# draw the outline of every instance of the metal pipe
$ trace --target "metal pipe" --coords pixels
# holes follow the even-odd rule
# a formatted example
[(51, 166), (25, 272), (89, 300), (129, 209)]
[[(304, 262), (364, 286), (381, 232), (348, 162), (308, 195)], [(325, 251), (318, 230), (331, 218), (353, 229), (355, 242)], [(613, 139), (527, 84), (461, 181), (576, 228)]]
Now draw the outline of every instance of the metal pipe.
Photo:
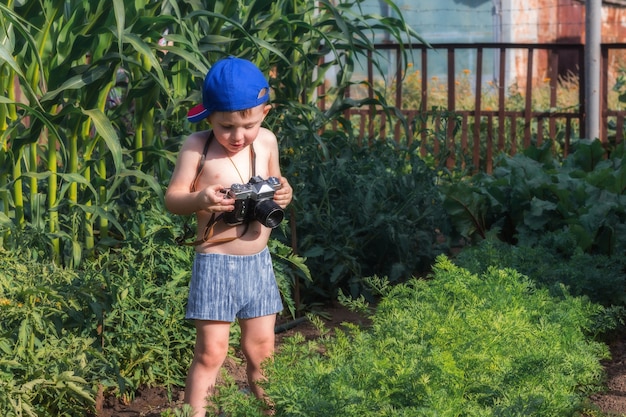
[(585, 2), (586, 12), (585, 72), (586, 76), (585, 107), (586, 109), (586, 137), (589, 139), (596, 139), (600, 138), (600, 125), (601, 115), (600, 99), (601, 50), (602, 0), (588, 0)]
[(274, 329), (275, 334), (281, 333), (291, 329), (297, 326), (302, 323), (308, 321), (308, 317), (304, 316), (283, 324), (275, 326), (275, 331)]

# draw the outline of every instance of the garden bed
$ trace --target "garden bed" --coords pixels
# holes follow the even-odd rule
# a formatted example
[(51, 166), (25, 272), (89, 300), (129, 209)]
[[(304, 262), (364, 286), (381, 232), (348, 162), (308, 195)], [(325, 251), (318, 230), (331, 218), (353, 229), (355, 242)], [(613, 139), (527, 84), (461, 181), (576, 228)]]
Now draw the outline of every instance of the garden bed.
[[(169, 399), (167, 389), (162, 387), (145, 387), (139, 391), (133, 401), (126, 403), (118, 398), (112, 397), (105, 399), (102, 410), (97, 417), (160, 417), (163, 411), (182, 404), (183, 396), (183, 388), (174, 388)], [(607, 391), (593, 396), (591, 400), (602, 412), (611, 415), (626, 415), (626, 341), (623, 335), (619, 335), (610, 344), (612, 359), (604, 364), (607, 374)], [(327, 328), (331, 330), (346, 322), (361, 324), (365, 324), (365, 319), (357, 313), (352, 312), (341, 306), (326, 309), (327, 317), (323, 320)], [(280, 349), (281, 341), (295, 333), (300, 333), (308, 340), (313, 339), (319, 336), (318, 330), (309, 322), (304, 322), (295, 327), (277, 335), (277, 349)], [(229, 358), (224, 366), (239, 385), (243, 387), (247, 386), (245, 371), (245, 364)]]
[[(167, 389), (162, 387), (144, 387), (137, 392), (135, 397), (130, 403), (116, 397), (109, 397), (104, 400), (102, 411), (98, 413), (98, 417), (160, 417), (162, 412), (173, 407), (180, 406), (183, 402), (183, 389), (177, 387), (172, 389), (170, 401)], [(322, 319), (326, 327), (331, 331), (346, 322), (360, 324), (365, 324), (366, 320), (362, 315), (351, 311), (341, 306), (326, 308)], [(280, 333), (276, 337), (276, 347), (280, 350), (281, 341), (285, 338), (297, 333), (301, 333), (307, 341), (316, 338), (320, 335), (318, 330), (312, 323), (305, 321), (295, 327)], [(238, 356), (237, 360), (228, 357), (224, 367), (241, 387), (247, 386), (245, 370), (245, 365)]]

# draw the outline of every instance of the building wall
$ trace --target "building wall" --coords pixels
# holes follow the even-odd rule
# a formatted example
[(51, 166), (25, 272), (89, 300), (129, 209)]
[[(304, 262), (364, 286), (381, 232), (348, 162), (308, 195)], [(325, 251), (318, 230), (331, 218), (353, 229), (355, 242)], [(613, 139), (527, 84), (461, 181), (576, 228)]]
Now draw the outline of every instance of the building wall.
[[(492, 0), (395, 0), (395, 3), (401, 11), (408, 24), (430, 43), (449, 43), (462, 42), (466, 43), (479, 42), (493, 42)], [(382, 0), (364, 0), (363, 7), (365, 13), (374, 13), (384, 15), (395, 15), (392, 9)]]
[[(499, 0), (503, 16), (503, 38), (509, 42), (550, 43), (585, 43), (585, 3), (578, 0)], [(602, 18), (601, 35), (603, 43), (626, 43), (626, 7), (621, 3), (604, 1), (602, 8)], [(570, 51), (560, 51), (558, 59), (558, 73), (560, 77), (565, 77), (571, 74), (579, 74), (579, 60), (577, 55)], [(526, 70), (527, 58), (523, 52), (511, 52), (508, 58), (512, 64), (507, 72), (510, 78), (520, 81)], [(549, 73), (547, 53), (541, 52), (535, 58), (536, 64), (533, 79), (538, 80), (545, 78)], [(626, 60), (621, 53), (614, 52), (609, 58), (609, 66), (617, 68), (626, 64)]]
[[(473, 43), (496, 42), (494, 28), (493, 0), (395, 0), (395, 3), (401, 11), (404, 19), (424, 40), (431, 44), (444, 43)], [(443, 81), (447, 75), (446, 53), (430, 51), (426, 71), (430, 77), (435, 77)], [(394, 10), (381, 0), (365, 0), (363, 4), (363, 13), (379, 14), (385, 16), (395, 16)], [(476, 57), (476, 52), (471, 49), (457, 53), (457, 74), (467, 69), (474, 70)], [(494, 66), (492, 57), (487, 55), (484, 66), (486, 79), (492, 79)], [(394, 58), (390, 53), (387, 77), (393, 82), (395, 63)], [(415, 54), (411, 63), (413, 71), (424, 71), (420, 66), (420, 54)], [(386, 42), (385, 34), (379, 33), (375, 39), (380, 42)]]
[[(412, 27), (429, 43), (466, 43), (489, 42), (527, 43), (585, 43), (585, 3), (579, 0), (395, 0), (408, 24)], [(626, 43), (626, 0), (604, 0), (602, 8), (602, 41), (606, 43)], [(484, 80), (494, 80), (498, 85), (525, 84), (528, 55), (525, 50), (508, 52), (505, 80), (496, 80), (497, 57), (485, 53)], [(559, 52), (559, 76), (579, 73), (579, 60), (577, 54), (570, 51)], [(549, 73), (547, 52), (535, 51), (533, 80), (544, 80)], [(446, 65), (445, 54), (430, 54), (428, 73), (444, 79)], [(458, 52), (456, 72), (475, 69), (475, 57), (472, 50)], [(364, 0), (363, 12), (390, 15), (394, 12), (381, 0)], [(626, 56), (609, 56), (611, 66), (626, 65)], [(385, 41), (384, 35), (380, 34), (378, 41)], [(390, 62), (390, 68), (394, 67), (395, 62)]]
[[(395, 2), (408, 23), (430, 43), (465, 43), (498, 41), (509, 42), (584, 42), (585, 20), (585, 0), (396, 0)], [(604, 0), (602, 8), (602, 41), (606, 43), (626, 42), (626, 0)], [(382, 14), (393, 13), (383, 0), (365, 0), (363, 4), (364, 12)]]

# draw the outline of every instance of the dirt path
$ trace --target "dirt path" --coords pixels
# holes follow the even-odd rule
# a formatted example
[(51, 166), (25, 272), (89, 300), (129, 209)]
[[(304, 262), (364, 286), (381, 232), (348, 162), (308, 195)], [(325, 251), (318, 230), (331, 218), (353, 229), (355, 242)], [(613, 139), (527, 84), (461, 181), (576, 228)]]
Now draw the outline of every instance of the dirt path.
[[(606, 362), (605, 367), (607, 374), (607, 391), (593, 396), (591, 400), (601, 411), (609, 416), (626, 417), (626, 342), (623, 336), (610, 343), (612, 359)], [(136, 397), (131, 403), (126, 404), (116, 398), (108, 398), (105, 402), (102, 412), (97, 417), (160, 417), (163, 411), (182, 404), (183, 393), (181, 389), (175, 389), (172, 393), (172, 402), (168, 398), (168, 392), (163, 388), (146, 388), (137, 393)], [(339, 326), (344, 322), (362, 324), (362, 317), (343, 308), (334, 308), (327, 311), (330, 318), (324, 321), (328, 329), (333, 329)], [(280, 346), (281, 340), (297, 332), (302, 333), (308, 340), (320, 336), (317, 330), (311, 323), (305, 322), (294, 328), (277, 335), (277, 346)], [(242, 365), (238, 365), (232, 360), (227, 360), (225, 367), (231, 376), (243, 386), (246, 384), (245, 370)]]
[(605, 367), (607, 375), (607, 391), (603, 393), (594, 395), (591, 400), (605, 413), (612, 413), (618, 416), (626, 416), (626, 341), (623, 336), (611, 343), (610, 346), (612, 356), (611, 360), (606, 362)]

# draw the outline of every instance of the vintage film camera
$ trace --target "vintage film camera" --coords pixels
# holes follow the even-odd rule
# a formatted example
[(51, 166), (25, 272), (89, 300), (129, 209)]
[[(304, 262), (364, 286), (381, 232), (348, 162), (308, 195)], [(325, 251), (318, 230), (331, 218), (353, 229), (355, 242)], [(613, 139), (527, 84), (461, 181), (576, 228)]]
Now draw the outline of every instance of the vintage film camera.
[(275, 191), (281, 188), (279, 179), (275, 177), (269, 177), (266, 181), (259, 176), (253, 176), (247, 184), (232, 184), (230, 188), (227, 192), (228, 197), (235, 199), (235, 209), (230, 212), (224, 213), (223, 220), (225, 224), (232, 226), (238, 225), (251, 220), (256, 220), (265, 226), (271, 228), (275, 228), (281, 223), (284, 218), (284, 211), (273, 200)]

